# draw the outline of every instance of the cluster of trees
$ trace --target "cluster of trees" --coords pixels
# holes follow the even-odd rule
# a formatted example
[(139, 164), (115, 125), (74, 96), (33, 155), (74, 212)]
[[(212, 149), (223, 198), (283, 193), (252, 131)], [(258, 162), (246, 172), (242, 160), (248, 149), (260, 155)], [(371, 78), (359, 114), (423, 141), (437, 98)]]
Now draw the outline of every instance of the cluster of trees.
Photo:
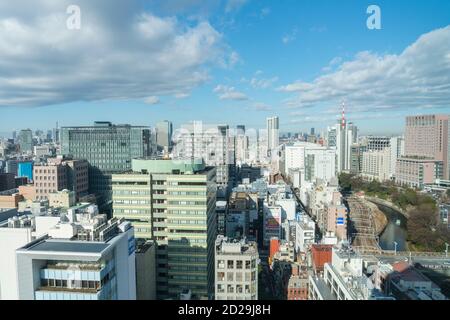
[[(447, 226), (440, 224), (439, 211), (436, 202), (432, 197), (420, 193), (412, 189), (404, 189), (397, 186), (392, 182), (381, 183), (377, 181), (368, 182), (355, 175), (342, 173), (339, 177), (341, 189), (345, 192), (356, 192), (363, 191), (368, 195), (377, 197), (391, 202), (409, 213), (409, 217), (407, 225), (408, 236), (408, 240), (417, 250), (426, 251), (441, 251), (445, 249), (445, 243), (450, 243), (450, 232)], [(447, 192), (447, 196), (450, 196), (450, 192)]]
[(418, 251), (443, 251), (445, 248), (445, 243), (450, 243), (450, 233), (448, 227), (440, 223), (438, 209), (435, 203), (431, 203), (430, 200), (425, 197), (419, 197), (419, 202), (414, 208), (409, 211), (409, 218), (407, 223), (408, 241), (415, 246)]

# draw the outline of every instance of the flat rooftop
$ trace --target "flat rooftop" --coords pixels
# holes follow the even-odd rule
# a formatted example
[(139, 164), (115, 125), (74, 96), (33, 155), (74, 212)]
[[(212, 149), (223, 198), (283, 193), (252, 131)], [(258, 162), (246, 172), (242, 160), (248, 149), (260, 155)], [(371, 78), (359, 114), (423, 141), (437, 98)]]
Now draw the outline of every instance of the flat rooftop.
[(39, 242), (24, 249), (28, 251), (34, 252), (43, 251), (55, 252), (78, 253), (100, 253), (110, 246), (109, 244), (103, 243), (96, 243), (84, 241), (64, 241), (52, 240), (48, 239)]
[(312, 277), (313, 280), (317, 288), (324, 300), (337, 300), (335, 296), (332, 293), (329, 287), (328, 287), (323, 279), (319, 277), (315, 278), (316, 277)]

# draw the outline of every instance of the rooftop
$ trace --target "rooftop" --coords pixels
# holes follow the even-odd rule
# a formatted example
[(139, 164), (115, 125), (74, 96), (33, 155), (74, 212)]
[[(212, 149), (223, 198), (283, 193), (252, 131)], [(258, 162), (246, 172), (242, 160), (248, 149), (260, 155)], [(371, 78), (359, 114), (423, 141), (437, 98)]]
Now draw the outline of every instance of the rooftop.
[(44, 239), (36, 243), (33, 243), (28, 246), (22, 248), (27, 251), (36, 252), (48, 251), (62, 253), (86, 253), (84, 254), (93, 253), (102, 253), (105, 249), (109, 247), (109, 244), (105, 243), (81, 241), (73, 241)]

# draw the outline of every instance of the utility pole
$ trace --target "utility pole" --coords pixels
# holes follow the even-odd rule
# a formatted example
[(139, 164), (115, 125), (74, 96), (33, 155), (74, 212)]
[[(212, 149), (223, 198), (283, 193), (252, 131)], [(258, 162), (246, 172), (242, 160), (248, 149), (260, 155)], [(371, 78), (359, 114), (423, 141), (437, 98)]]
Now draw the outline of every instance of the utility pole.
[(396, 256), (397, 254), (397, 248), (398, 244), (395, 240), (394, 243), (394, 252)]

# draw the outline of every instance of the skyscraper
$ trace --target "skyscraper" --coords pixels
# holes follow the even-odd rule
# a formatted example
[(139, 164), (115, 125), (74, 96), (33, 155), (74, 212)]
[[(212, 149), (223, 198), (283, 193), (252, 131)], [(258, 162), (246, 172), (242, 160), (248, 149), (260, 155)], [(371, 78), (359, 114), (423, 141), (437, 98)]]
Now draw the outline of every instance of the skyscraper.
[(344, 171), (350, 171), (351, 167), (351, 149), (352, 145), (358, 141), (358, 130), (356, 126), (352, 123), (347, 123), (345, 116), (345, 104), (343, 104), (342, 108), (342, 118), (340, 121), (340, 123), (335, 126), (336, 136), (337, 160), (337, 172), (340, 173)]
[(449, 178), (449, 168), (448, 164), (449, 150), (449, 140), (448, 115), (423, 115), (419, 116), (411, 116), (406, 118), (405, 139), (405, 156), (398, 159), (396, 169), (396, 179), (398, 183), (414, 187), (421, 187), (425, 184), (433, 183), (437, 179)]
[(233, 184), (235, 161), (234, 141), (230, 136), (228, 125), (210, 125), (199, 122), (194, 122), (181, 126), (174, 135), (175, 146), (173, 151), (174, 159), (203, 159), (207, 166), (213, 166), (217, 168), (217, 176), (216, 180), (220, 197), (226, 198)]
[(152, 147), (150, 141), (151, 134), (149, 127), (125, 125), (114, 125), (109, 122), (95, 122), (95, 126), (77, 127), (65, 127), (61, 128), (61, 154), (71, 156), (75, 159), (83, 159), (89, 161), (89, 188), (91, 193), (95, 193), (98, 197), (98, 202), (106, 211), (111, 203), (111, 174), (121, 172), (131, 169), (131, 159), (149, 156), (152, 152)]
[(156, 125), (156, 134), (157, 144), (158, 148), (159, 148), (166, 151), (170, 151), (172, 144), (173, 125), (170, 121), (164, 120), (166, 121), (158, 122)]
[(33, 135), (32, 130), (28, 129), (24, 130), (20, 130), (18, 138), (18, 142), (20, 146), (20, 150), (23, 154), (24, 153), (32, 154), (33, 150)]
[(412, 157), (427, 158), (435, 160), (443, 161), (444, 167), (444, 176), (448, 177), (447, 167), (448, 163), (448, 127), (449, 115), (424, 115), (422, 116), (412, 116), (406, 118), (405, 141), (405, 155), (408, 157)]
[(267, 118), (267, 136), (268, 148), (268, 152), (271, 156), (272, 152), (277, 149), (279, 145), (279, 118), (277, 117), (270, 117), (272, 118)]
[(124, 218), (132, 222), (135, 228), (137, 238), (155, 240), (157, 244), (157, 295), (159, 299), (172, 298), (176, 299), (182, 290), (190, 290), (197, 298), (204, 297), (210, 297), (214, 291), (214, 244), (217, 232), (216, 221), (216, 186), (215, 181), (216, 169), (205, 166), (204, 162), (190, 159), (186, 160), (161, 160), (140, 159), (132, 161), (132, 170), (128, 173), (112, 175), (113, 189), (113, 214), (115, 218)]

